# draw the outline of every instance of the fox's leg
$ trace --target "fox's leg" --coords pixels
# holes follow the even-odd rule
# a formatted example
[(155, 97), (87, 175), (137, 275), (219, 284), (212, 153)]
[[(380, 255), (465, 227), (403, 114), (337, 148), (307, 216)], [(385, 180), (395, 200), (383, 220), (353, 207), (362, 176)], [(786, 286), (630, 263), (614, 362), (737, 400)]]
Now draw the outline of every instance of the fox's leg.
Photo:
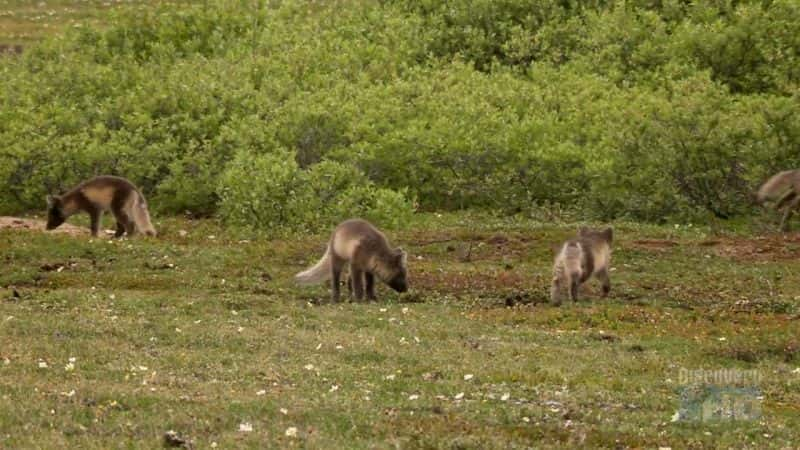
[(575, 273), (570, 278), (570, 299), (575, 302), (579, 301), (578, 297), (578, 293), (580, 284), (580, 274)]
[(601, 281), (602, 285), (602, 296), (607, 297), (610, 292), (611, 286), (610, 280), (607, 268), (604, 268), (595, 275)]
[(353, 294), (355, 299), (359, 301), (363, 300), (364, 296), (364, 272), (351, 266), (351, 278), (353, 286)]
[(122, 222), (117, 219), (116, 224), (116, 230), (114, 236), (116, 238), (118, 238), (122, 236), (125, 232), (125, 227)]
[(788, 220), (791, 216), (795, 209), (797, 209), (800, 204), (800, 197), (795, 197), (786, 207), (785, 212), (781, 221), (780, 227), (781, 231), (788, 231)]
[(127, 214), (125, 212), (122, 205), (116, 204), (112, 204), (111, 210), (116, 219), (117, 223), (117, 229), (114, 237), (121, 237), (126, 231), (129, 237), (135, 234), (135, 224), (131, 217)]
[(340, 280), (342, 269), (341, 263), (336, 260), (335, 257), (332, 257), (331, 266), (331, 286), (332, 292), (331, 296), (332, 302), (336, 303), (339, 302), (340, 296)]
[(561, 297), (560, 293), (561, 289), (560, 278), (554, 277), (552, 281), (550, 295), (551, 293), (551, 301), (553, 305), (558, 306), (561, 304)]
[(100, 209), (95, 207), (91, 207), (88, 211), (90, 215), (91, 225), (90, 223), (91, 233), (93, 237), (98, 237), (99, 233), (99, 229), (103, 211)]
[(364, 276), (366, 284), (366, 296), (368, 300), (376, 300), (375, 289), (375, 277), (373, 273), (369, 272), (365, 272)]

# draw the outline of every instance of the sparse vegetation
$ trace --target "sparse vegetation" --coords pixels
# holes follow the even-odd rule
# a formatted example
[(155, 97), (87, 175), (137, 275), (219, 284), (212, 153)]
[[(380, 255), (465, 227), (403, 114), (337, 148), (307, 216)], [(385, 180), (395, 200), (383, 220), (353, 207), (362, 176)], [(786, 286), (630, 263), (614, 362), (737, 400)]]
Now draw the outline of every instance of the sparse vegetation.
[[(412, 292), (401, 297), (381, 285), (380, 302), (329, 304), (327, 287), (296, 288), (291, 276), (317, 259), (328, 233), (287, 240), (265, 240), (248, 233), (234, 234), (211, 221), (161, 220), (159, 239), (109, 240), (30, 231), (0, 231), (0, 384), (0, 444), (4, 447), (157, 447), (169, 429), (195, 442), (197, 447), (278, 446), (323, 448), (422, 447), (506, 448), (510, 446), (577, 447), (787, 447), (797, 440), (800, 397), (796, 370), (800, 363), (797, 321), (800, 243), (796, 237), (711, 236), (706, 229), (678, 229), (618, 224), (611, 299), (601, 300), (597, 283), (589, 283), (580, 303), (549, 307), (550, 246), (574, 231), (569, 227), (461, 215), (418, 215), (409, 231), (391, 233), (393, 241), (410, 251)], [(679, 405), (679, 369), (716, 368), (756, 369), (762, 375), (763, 417), (760, 421), (707, 423), (669, 422)], [(458, 249), (472, 243), (471, 262), (460, 262)], [(284, 435), (291, 426), (297, 428), (297, 438)], [(251, 423), (253, 432), (239, 431), (242, 423)]]

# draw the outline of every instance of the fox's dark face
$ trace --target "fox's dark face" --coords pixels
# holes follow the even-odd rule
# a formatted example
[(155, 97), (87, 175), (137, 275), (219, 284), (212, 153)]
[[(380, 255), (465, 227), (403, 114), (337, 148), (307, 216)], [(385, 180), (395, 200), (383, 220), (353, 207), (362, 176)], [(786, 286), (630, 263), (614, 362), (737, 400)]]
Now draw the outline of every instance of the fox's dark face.
[(398, 292), (403, 293), (408, 290), (407, 279), (407, 270), (406, 253), (401, 249), (397, 249), (394, 263), (395, 263), (398, 268), (397, 272), (387, 283), (391, 288)]
[(49, 197), (47, 201), (48, 201), (48, 218), (46, 226), (46, 230), (51, 230), (56, 228), (65, 222), (66, 218), (63, 212), (61, 203), (59, 199), (55, 198)]
[(404, 270), (393, 277), (387, 284), (393, 289), (398, 292), (403, 293), (408, 290), (406, 274)]

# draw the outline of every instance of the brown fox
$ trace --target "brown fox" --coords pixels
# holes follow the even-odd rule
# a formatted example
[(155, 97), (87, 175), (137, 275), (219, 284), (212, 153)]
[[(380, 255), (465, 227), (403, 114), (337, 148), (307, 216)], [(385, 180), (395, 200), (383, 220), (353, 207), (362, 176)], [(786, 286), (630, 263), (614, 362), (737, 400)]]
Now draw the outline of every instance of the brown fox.
[(94, 237), (98, 236), (102, 214), (110, 209), (117, 221), (115, 237), (121, 237), (126, 231), (130, 237), (138, 231), (151, 236), (155, 236), (156, 232), (151, 222), (145, 198), (131, 182), (124, 178), (112, 176), (99, 176), (83, 182), (63, 195), (47, 197), (48, 211), (48, 218), (46, 229), (51, 230), (59, 226), (70, 216), (81, 211), (87, 212), (91, 218), (91, 232)]
[(578, 301), (578, 287), (593, 275), (601, 281), (603, 296), (607, 296), (611, 287), (608, 273), (611, 259), (613, 231), (610, 227), (602, 231), (594, 231), (582, 227), (579, 231), (577, 237), (566, 242), (561, 246), (555, 258), (553, 270), (553, 278), (551, 288), (551, 299), (554, 304), (561, 305), (561, 292), (565, 287), (569, 289), (570, 300)]
[(363, 300), (366, 284), (366, 295), (369, 300), (375, 300), (375, 280), (376, 276), (396, 291), (401, 293), (407, 291), (407, 270), (406, 253), (400, 248), (392, 249), (385, 235), (367, 221), (359, 219), (350, 219), (339, 224), (333, 232), (324, 255), (316, 265), (295, 275), (295, 280), (301, 284), (316, 284), (328, 279), (332, 279), (332, 302), (338, 302), (340, 294), (339, 282), (342, 271), (347, 262), (350, 266), (350, 276), (349, 283), (357, 300)]
[(787, 222), (791, 215), (800, 205), (800, 169), (779, 172), (764, 183), (758, 191), (757, 198), (761, 204), (769, 200), (776, 200), (775, 209), (779, 210), (784, 209), (785, 211), (780, 224), (780, 228), (783, 232), (788, 230), (788, 226)]

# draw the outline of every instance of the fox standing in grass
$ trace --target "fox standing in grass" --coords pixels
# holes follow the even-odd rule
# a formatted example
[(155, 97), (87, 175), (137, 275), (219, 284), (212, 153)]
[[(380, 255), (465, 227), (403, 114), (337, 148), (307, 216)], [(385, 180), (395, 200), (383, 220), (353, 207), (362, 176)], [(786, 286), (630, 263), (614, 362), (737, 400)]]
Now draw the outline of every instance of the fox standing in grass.
[(602, 231), (595, 231), (581, 227), (577, 237), (566, 242), (561, 246), (555, 258), (553, 270), (553, 278), (551, 288), (551, 301), (558, 306), (561, 302), (561, 291), (568, 288), (571, 301), (578, 301), (578, 287), (593, 275), (601, 281), (603, 296), (607, 296), (610, 291), (609, 269), (611, 257), (611, 246), (613, 238), (613, 231), (610, 227)]
[(346, 263), (350, 264), (350, 282), (356, 300), (362, 300), (366, 290), (366, 297), (371, 300), (375, 300), (375, 277), (379, 278), (397, 292), (407, 292), (407, 274), (406, 253), (400, 248), (391, 248), (385, 235), (370, 223), (360, 219), (350, 219), (337, 226), (330, 239), (324, 256), (316, 265), (296, 275), (295, 280), (301, 284), (316, 284), (328, 279), (332, 279), (332, 302), (338, 302), (340, 294), (340, 276)]
[(784, 209), (785, 211), (780, 224), (780, 228), (783, 232), (788, 230), (788, 226), (787, 222), (791, 215), (800, 205), (800, 169), (779, 172), (764, 183), (759, 190), (757, 198), (760, 203), (770, 200), (775, 200), (775, 209), (779, 210)]
[(47, 230), (51, 230), (59, 226), (70, 216), (81, 211), (87, 212), (91, 218), (91, 232), (94, 237), (98, 236), (101, 218), (104, 212), (110, 210), (117, 220), (115, 237), (120, 237), (126, 232), (130, 237), (138, 232), (155, 237), (156, 232), (151, 222), (145, 198), (133, 183), (124, 178), (112, 176), (99, 176), (83, 182), (63, 195), (57, 196), (47, 196), (48, 212)]

